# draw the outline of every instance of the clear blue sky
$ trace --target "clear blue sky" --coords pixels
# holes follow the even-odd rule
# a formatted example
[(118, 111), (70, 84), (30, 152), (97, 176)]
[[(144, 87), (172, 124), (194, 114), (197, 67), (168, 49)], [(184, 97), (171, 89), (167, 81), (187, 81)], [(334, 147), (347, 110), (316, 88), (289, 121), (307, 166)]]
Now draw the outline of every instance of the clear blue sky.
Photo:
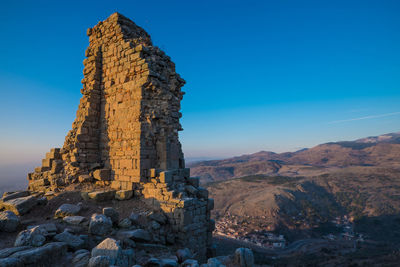
[(163, 49), (176, 62), (177, 70), (187, 82), (182, 107), (183, 114), (181, 139), (186, 157), (224, 157), (263, 150), (279, 151), (291, 151), (329, 141), (348, 140), (400, 130), (400, 1), (224, 1), (37, 1), (2, 1), (0, 21), (0, 161), (3, 165), (26, 162), (37, 163), (51, 147), (61, 147), (73, 121), (80, 97), (84, 52), (89, 43), (85, 30), (117, 11), (132, 19), (152, 36), (153, 43)]

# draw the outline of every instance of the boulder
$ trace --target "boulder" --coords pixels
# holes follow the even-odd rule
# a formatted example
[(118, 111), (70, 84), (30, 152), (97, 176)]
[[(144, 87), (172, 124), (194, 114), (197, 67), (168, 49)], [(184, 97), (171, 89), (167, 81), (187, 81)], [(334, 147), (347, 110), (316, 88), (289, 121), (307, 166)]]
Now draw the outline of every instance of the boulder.
[(112, 227), (112, 222), (110, 218), (102, 214), (93, 214), (90, 220), (89, 229), (89, 233), (102, 236), (106, 235), (111, 231)]
[(113, 223), (113, 224), (117, 224), (119, 220), (119, 214), (117, 210), (111, 207), (107, 207), (103, 208), (103, 214), (108, 217), (110, 218)]
[(130, 219), (128, 218), (126, 218), (122, 220), (118, 223), (118, 227), (123, 228), (127, 228), (131, 227), (132, 223)]
[(17, 216), (11, 211), (3, 211), (5, 212), (0, 212), (0, 231), (8, 232), (12, 232), (16, 231), (16, 230), (20, 224), (20, 220), (18, 216)]
[(0, 205), (0, 209), (3, 208), (3, 209), (12, 211), (17, 215), (21, 215), (25, 214), (31, 210), (36, 204), (37, 206), (37, 200), (35, 197), (31, 196), (27, 196), (25, 197), (21, 197), (1, 202)]
[(92, 257), (101, 256), (106, 256), (109, 258), (110, 264), (116, 264), (119, 257), (121, 257), (122, 251), (122, 249), (120, 245), (120, 242), (112, 238), (108, 238), (104, 240), (94, 248), (92, 250), (91, 255)]
[(8, 257), (16, 252), (24, 250), (31, 248), (30, 246), (22, 246), (18, 247), (14, 247), (6, 248), (0, 250), (0, 259)]
[(48, 233), (44, 228), (40, 226), (37, 226), (30, 229), (25, 230), (19, 233), (15, 241), (14, 245), (15, 247), (22, 246), (29, 246), (38, 247), (43, 245), (46, 240), (46, 235), (47, 237)]
[(151, 259), (150, 257), (144, 265), (144, 267), (162, 267), (162, 263), (161, 260), (152, 257)]
[(55, 224), (53, 223), (45, 223), (47, 224), (43, 224), (30, 226), (27, 227), (27, 230), (30, 230), (36, 227), (38, 227), (42, 229), (43, 230), (42, 233), (43, 233), (45, 237), (52, 236), (56, 235), (57, 233), (57, 228)]
[(120, 190), (115, 193), (115, 198), (118, 200), (127, 200), (133, 197), (133, 190)]
[(63, 204), (56, 210), (55, 214), (55, 218), (63, 218), (67, 216), (74, 216), (78, 214), (81, 209), (81, 207), (77, 205), (71, 204)]
[(159, 227), (161, 227), (159, 223), (155, 221), (151, 221), (150, 226), (152, 229), (157, 230), (161, 228)]
[(64, 232), (59, 234), (55, 235), (53, 239), (56, 241), (61, 242), (63, 242), (67, 244), (69, 248), (73, 250), (77, 250), (83, 248), (85, 244), (85, 241), (83, 240), (78, 236), (72, 234), (65, 230)]
[(254, 265), (254, 256), (252, 250), (251, 250), (247, 248), (237, 248), (235, 252), (235, 260), (234, 260), (236, 265), (242, 267), (253, 267)]
[(129, 218), (133, 224), (139, 224), (140, 214), (136, 213), (131, 213), (131, 216), (130, 214)]
[[(75, 255), (72, 261), (74, 267), (85, 267), (89, 264), (90, 256), (90, 252), (85, 250), (84, 252), (79, 253), (75, 253)], [(79, 250), (76, 252), (80, 251), (82, 250)]]
[(162, 213), (157, 213), (153, 212), (149, 214), (148, 217), (153, 220), (161, 224), (165, 224), (167, 221), (167, 217)]
[(67, 244), (60, 242), (54, 242), (52, 243), (48, 243), (41, 247), (24, 250), (15, 253), (10, 256), (10, 258), (15, 258), (21, 260), (25, 266), (54, 266), (54, 262), (57, 261), (65, 255), (67, 251)]
[(181, 263), (188, 259), (192, 258), (193, 256), (193, 255), (189, 249), (187, 248), (183, 248), (185, 249), (181, 249), (177, 250), (176, 255), (178, 259), (178, 262)]
[(141, 229), (134, 229), (136, 230), (122, 231), (118, 232), (117, 235), (120, 239), (128, 238), (134, 241), (141, 242), (150, 242), (151, 240), (151, 236), (149, 232), (145, 230)]
[(122, 267), (130, 267), (133, 265), (134, 261), (134, 250), (132, 249), (126, 249), (122, 251), (122, 257), (119, 258), (117, 262), (118, 265)]
[(89, 262), (87, 266), (88, 267), (109, 267), (110, 265), (110, 261), (108, 257), (106, 256), (98, 256), (90, 258)]
[(222, 267), (223, 266), (221, 262), (216, 258), (209, 258), (207, 261), (207, 266), (210, 267), (220, 267), (220, 266)]
[(5, 192), (1, 200), (4, 201), (12, 200), (13, 199), (22, 197), (26, 197), (30, 195), (30, 192), (28, 191), (18, 191), (16, 192)]
[(114, 199), (115, 195), (115, 191), (113, 190), (109, 191), (97, 191), (88, 193), (88, 197), (96, 201), (106, 201)]
[(4, 259), (0, 259), (0, 267), (23, 267), (25, 266), (22, 260), (15, 258), (2, 258)]
[(188, 259), (184, 261), (181, 265), (183, 267), (199, 267), (198, 261), (193, 259)]
[(178, 264), (176, 260), (172, 259), (163, 259), (161, 260), (162, 266), (163, 267), (178, 267), (179, 264)]
[(75, 225), (79, 225), (80, 224), (86, 220), (86, 218), (82, 216), (67, 216), (63, 218), (63, 221), (69, 224)]

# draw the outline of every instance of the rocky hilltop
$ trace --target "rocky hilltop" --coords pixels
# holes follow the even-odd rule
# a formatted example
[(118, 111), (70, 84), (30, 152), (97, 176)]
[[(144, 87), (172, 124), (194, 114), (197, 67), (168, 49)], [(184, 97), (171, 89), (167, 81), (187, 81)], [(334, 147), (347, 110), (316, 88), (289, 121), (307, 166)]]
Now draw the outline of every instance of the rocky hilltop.
[(210, 216), (215, 202), (208, 195), (208, 191), (199, 185), (199, 178), (190, 176), (190, 169), (186, 167), (177, 132), (182, 130), (180, 123), (180, 102), (184, 94), (181, 89), (185, 82), (175, 71), (175, 65), (165, 53), (153, 44), (149, 35), (132, 21), (120, 14), (116, 13), (87, 31), (90, 43), (85, 53), (82, 97), (73, 123), (62, 148), (53, 148), (46, 155), (41, 165), (28, 175), (29, 191), (5, 192), (0, 202), (0, 247), (0, 266), (166, 266), (199, 266), (200, 262), (208, 266), (234, 265), (239, 266), (254, 266), (252, 251), (243, 248), (237, 250), (235, 256), (217, 258), (212, 240), (214, 221)]

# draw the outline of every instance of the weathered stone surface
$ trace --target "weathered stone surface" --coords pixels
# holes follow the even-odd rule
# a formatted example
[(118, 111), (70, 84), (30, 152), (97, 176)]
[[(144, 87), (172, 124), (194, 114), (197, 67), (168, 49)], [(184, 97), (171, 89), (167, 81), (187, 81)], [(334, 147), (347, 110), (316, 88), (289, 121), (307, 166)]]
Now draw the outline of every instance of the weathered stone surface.
[(237, 248), (235, 252), (235, 264), (237, 264), (237, 266), (244, 267), (253, 267), (254, 265), (254, 256), (252, 250), (251, 250), (247, 248)]
[(161, 259), (161, 261), (162, 267), (178, 267), (179, 264), (178, 264), (176, 260), (170, 259)]
[(0, 259), (8, 257), (16, 252), (28, 249), (33, 247), (27, 246), (21, 246), (17, 247), (13, 247), (2, 249), (0, 251)]
[(167, 218), (164, 214), (160, 213), (158, 213), (152, 212), (148, 217), (153, 220), (154, 220), (159, 223), (161, 224), (165, 224), (167, 222)]
[(144, 267), (162, 267), (162, 263), (161, 260), (160, 260), (156, 258), (149, 258), (145, 264)]
[(11, 211), (3, 211), (5, 212), (0, 212), (0, 231), (8, 232), (12, 232), (16, 231), (20, 224), (20, 219)]
[[(90, 256), (90, 252), (88, 251), (81, 251), (81, 253), (75, 253), (75, 255), (72, 261), (74, 267), (86, 267), (89, 263)], [(80, 251), (79, 249), (77, 252)]]
[(128, 218), (126, 218), (122, 220), (118, 223), (118, 227), (123, 228), (127, 228), (131, 227), (132, 223), (130, 219)]
[(89, 198), (94, 200), (97, 201), (106, 201), (114, 199), (115, 193), (114, 189), (109, 191), (100, 191), (92, 192), (88, 193)]
[(28, 191), (18, 191), (16, 192), (5, 192), (1, 200), (4, 201), (12, 200), (13, 199), (22, 197), (26, 197), (30, 195), (30, 192)]
[(108, 217), (110, 218), (113, 223), (113, 224), (117, 224), (119, 220), (119, 214), (117, 210), (111, 207), (107, 207), (103, 208), (103, 214)]
[(38, 247), (43, 245), (46, 240), (46, 235), (47, 237), (48, 233), (45, 229), (45, 228), (38, 226), (36, 226), (31, 229), (25, 230), (19, 233), (14, 244), (15, 247), (22, 246), (29, 246)]
[(193, 259), (188, 259), (184, 261), (181, 265), (183, 267), (199, 267), (198, 261)]
[(55, 218), (62, 218), (68, 216), (73, 216), (78, 214), (81, 209), (81, 207), (77, 205), (71, 204), (62, 204), (55, 212)]
[(95, 178), (97, 180), (105, 181), (109, 181), (111, 177), (111, 170), (109, 169), (98, 169), (93, 172), (93, 178)]
[(106, 256), (98, 256), (90, 258), (89, 262), (87, 266), (90, 267), (109, 267), (110, 265), (110, 259)]
[(37, 205), (37, 200), (35, 197), (31, 196), (26, 196), (28, 197), (21, 197), (2, 202), (0, 202), (0, 208), (4, 208), (5, 210), (9, 210), (13, 212), (17, 215), (23, 215), (30, 211), (33, 207)]
[(0, 259), (0, 267), (23, 267), (24, 265), (23, 261), (19, 259), (15, 258), (2, 258), (4, 259)]
[(133, 196), (133, 190), (118, 190), (120, 191), (116, 191), (115, 196), (116, 199), (119, 200), (127, 200), (132, 198)]
[(140, 214), (136, 213), (131, 213), (131, 216), (130, 214), (129, 218), (133, 224), (138, 224), (138, 222), (139, 224)]
[(143, 242), (147, 242), (151, 241), (151, 236), (149, 232), (145, 230), (141, 229), (134, 229), (136, 230), (123, 231), (119, 231), (118, 234), (117, 234), (120, 239), (127, 238), (134, 240), (132, 241)]
[(93, 181), (93, 177), (89, 175), (85, 174), (87, 175), (80, 175), (78, 178), (79, 182), (82, 183), (88, 183)]
[(52, 263), (59, 260), (63, 256), (66, 254), (67, 248), (67, 244), (60, 242), (55, 242), (51, 243), (48, 243), (41, 247), (29, 249), (17, 252), (11, 255), (10, 258), (16, 258), (22, 261), (25, 266), (52, 266)]
[(220, 267), (225, 266), (216, 258), (209, 258), (207, 261), (207, 263), (208, 267)]
[(92, 257), (101, 256), (106, 256), (109, 258), (110, 264), (114, 264), (113, 265), (117, 263), (118, 259), (122, 257), (122, 249), (120, 245), (119, 241), (116, 240), (111, 238), (107, 238), (99, 244), (94, 248), (92, 250), (91, 255)]
[(63, 218), (63, 221), (69, 224), (75, 225), (79, 225), (80, 224), (86, 220), (86, 218), (82, 216), (67, 216)]
[(67, 244), (69, 248), (73, 250), (77, 250), (83, 248), (85, 244), (85, 241), (83, 240), (78, 236), (72, 234), (67, 231), (63, 231), (65, 232), (55, 235), (53, 239), (56, 241), (63, 242)]
[(40, 228), (41, 233), (46, 237), (49, 236), (53, 236), (56, 234), (57, 230), (57, 228), (55, 224), (53, 223), (46, 223), (44, 224), (28, 226), (27, 229), (27, 230), (31, 230), (35, 228)]
[(181, 249), (177, 250), (176, 255), (178, 259), (178, 262), (181, 263), (188, 259), (192, 258), (193, 257), (192, 252), (187, 248), (183, 248), (185, 249)]
[(93, 214), (90, 220), (89, 229), (89, 233), (96, 235), (104, 236), (110, 232), (112, 228), (112, 222), (110, 218), (102, 214)]

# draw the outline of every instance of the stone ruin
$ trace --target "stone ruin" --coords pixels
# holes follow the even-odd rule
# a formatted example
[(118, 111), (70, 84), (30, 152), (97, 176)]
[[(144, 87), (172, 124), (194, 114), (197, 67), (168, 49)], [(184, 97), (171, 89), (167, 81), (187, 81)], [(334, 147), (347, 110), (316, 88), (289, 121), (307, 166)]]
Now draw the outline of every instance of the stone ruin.
[[(37, 167), (34, 172), (28, 174), (29, 190), (37, 192), (45, 192), (63, 189), (72, 184), (79, 183), (83, 184), (92, 183), (114, 191), (120, 195), (133, 195), (146, 200), (155, 208), (164, 212), (172, 229), (172, 241), (195, 250), (199, 258), (205, 258), (212, 243), (212, 232), (215, 224), (210, 218), (210, 212), (213, 207), (213, 200), (208, 198), (208, 191), (199, 186), (199, 178), (190, 177), (190, 170), (186, 168), (178, 134), (182, 129), (179, 120), (181, 116), (180, 103), (184, 94), (180, 88), (186, 83), (175, 71), (175, 65), (167, 55), (153, 44), (149, 35), (132, 21), (118, 13), (114, 13), (108, 18), (87, 31), (90, 43), (85, 55), (82, 95), (75, 120), (62, 148), (53, 148), (46, 155), (41, 167)], [(168, 237), (171, 241), (171, 231)]]

